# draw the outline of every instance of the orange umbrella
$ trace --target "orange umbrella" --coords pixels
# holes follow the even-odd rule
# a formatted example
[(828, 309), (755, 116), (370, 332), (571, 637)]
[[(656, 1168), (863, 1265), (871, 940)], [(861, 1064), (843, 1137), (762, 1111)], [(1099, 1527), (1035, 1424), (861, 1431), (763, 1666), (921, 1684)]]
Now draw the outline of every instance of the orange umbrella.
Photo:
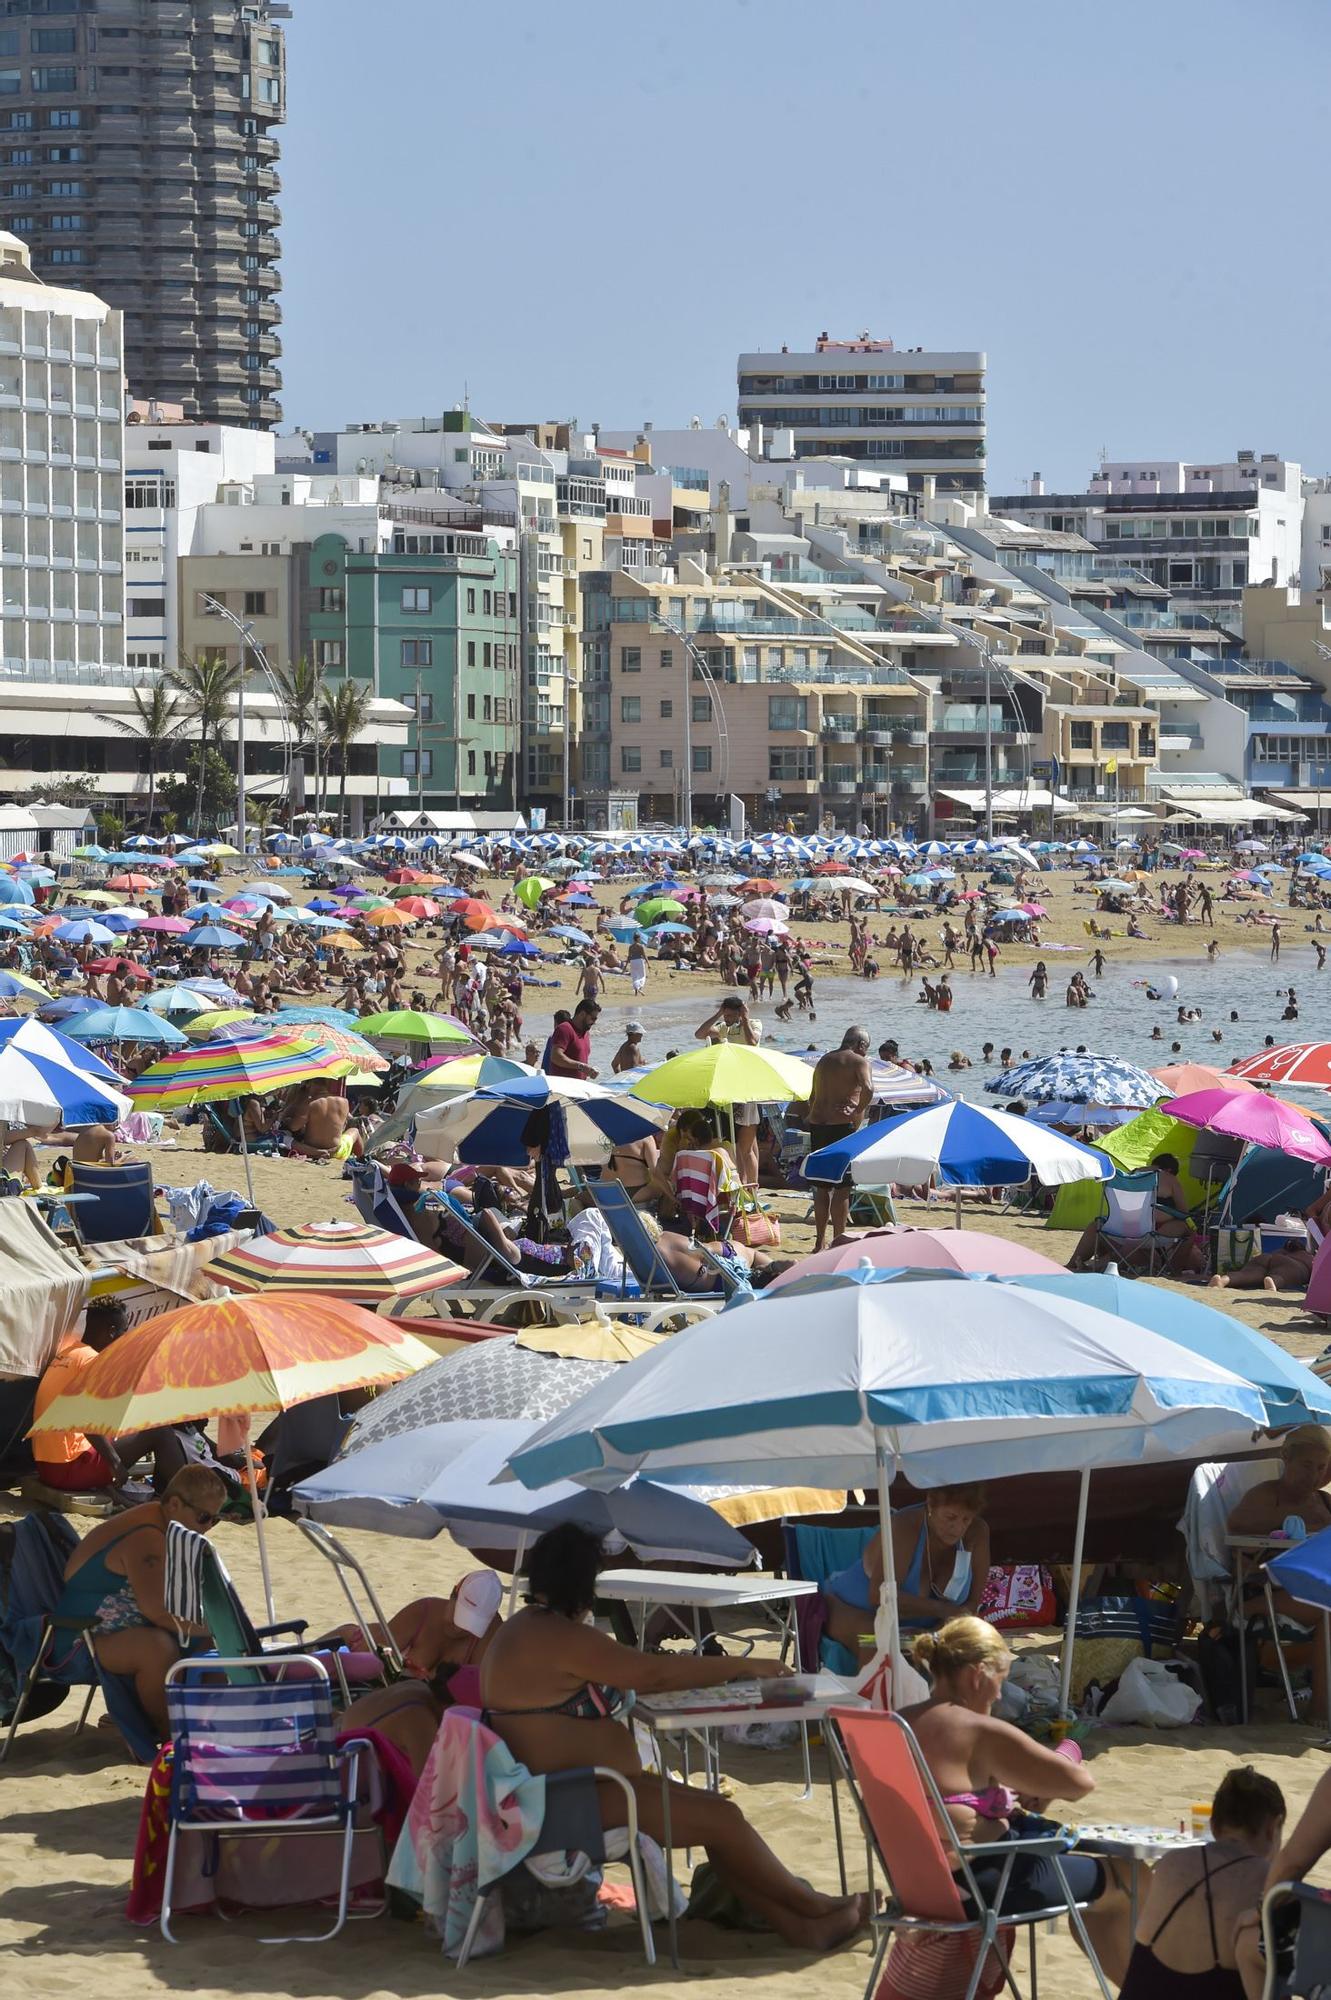
[[(394, 1382), (435, 1360), (432, 1350), (387, 1320), (342, 1299), (273, 1290), (252, 1296), (190, 1305), (152, 1318), (104, 1350), (80, 1375), (77, 1388), (53, 1400), (34, 1428), (43, 1431), (77, 1431), (108, 1436), (228, 1414), (243, 1415), (277, 1412), (325, 1395)], [(272, 1595), (260, 1502), (251, 1458), (251, 1488), (265, 1589), (271, 1619)]]
[(429, 919), (438, 917), (441, 913), (441, 906), (430, 898), (422, 896), (408, 896), (403, 898), (394, 906), (412, 919)]
[(376, 927), (405, 927), (415, 920), (410, 914), (404, 914), (401, 904), (382, 906), (366, 911), (360, 919), (366, 925)]
[(108, 879), (106, 887), (120, 891), (142, 891), (150, 889), (154, 886), (151, 878), (141, 874), (124, 873), (114, 875)]
[(739, 885), (742, 892), (754, 895), (776, 895), (781, 893), (777, 884), (765, 878), (753, 878), (745, 881)]
[(345, 951), (354, 952), (360, 952), (366, 949), (365, 945), (352, 934), (346, 931), (339, 931), (326, 934), (324, 941), (328, 945), (336, 945)]

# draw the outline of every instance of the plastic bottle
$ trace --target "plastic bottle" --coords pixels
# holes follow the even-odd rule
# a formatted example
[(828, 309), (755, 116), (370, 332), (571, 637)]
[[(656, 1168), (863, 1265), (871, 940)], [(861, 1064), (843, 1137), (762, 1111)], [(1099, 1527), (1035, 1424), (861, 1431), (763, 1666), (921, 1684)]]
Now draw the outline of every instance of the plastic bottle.
[(1295, 1513), (1286, 1517), (1282, 1525), (1282, 1532), (1285, 1538), (1293, 1543), (1299, 1543), (1307, 1539), (1307, 1529), (1303, 1518)]

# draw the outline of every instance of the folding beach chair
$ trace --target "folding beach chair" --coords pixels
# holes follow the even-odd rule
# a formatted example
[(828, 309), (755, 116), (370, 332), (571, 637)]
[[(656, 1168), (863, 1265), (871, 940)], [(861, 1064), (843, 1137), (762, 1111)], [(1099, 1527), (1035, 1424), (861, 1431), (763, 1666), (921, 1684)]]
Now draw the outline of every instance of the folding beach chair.
[(203, 1834), (218, 1844), (227, 1839), (261, 1839), (273, 1850), (278, 1842), (322, 1833), (341, 1843), (336, 1911), (332, 1926), (318, 1933), (261, 1939), (265, 1943), (321, 1942), (336, 1936), (347, 1920), (361, 1760), (374, 1754), (366, 1738), (335, 1745), (331, 1688), (326, 1670), (312, 1655), (296, 1655), (302, 1674), (265, 1680), (263, 1660), (222, 1657), (176, 1663), (165, 1678), (173, 1757), (168, 1811), (170, 1827), (160, 1918), (163, 1937), (172, 1942), (172, 1894), (182, 1833)]
[(1161, 1250), (1174, 1251), (1180, 1239), (1159, 1234), (1153, 1227), (1158, 1175), (1152, 1169), (1129, 1173), (1117, 1173), (1101, 1187), (1101, 1209), (1097, 1222), (1096, 1255), (1103, 1255), (1130, 1271), (1154, 1275)]
[[(294, 1525), (333, 1567), (355, 1623), (364, 1633), (383, 1664), (385, 1677), (403, 1672), (403, 1658), (375, 1589), (363, 1565), (322, 1523), (297, 1515)], [(357, 1594), (356, 1585), (363, 1592), (368, 1613)], [(382, 1639), (373, 1638), (375, 1626), (382, 1632)]]
[[(1024, 1927), (1028, 1932), (1033, 2000), (1037, 1984), (1036, 1925), (1067, 1915), (1106, 2000), (1112, 1996), (1062, 1865), (1072, 1843), (1061, 1833), (1023, 1842), (961, 1843), (955, 1835), (937, 1785), (909, 1725), (898, 1715), (878, 1710), (835, 1709), (826, 1726), (832, 1753), (855, 1803), (870, 1852), (886, 1874), (891, 1900), (872, 1919), (877, 1942), (865, 1991), (866, 2000), (872, 1996), (893, 1937), (970, 1938), (977, 1949), (964, 2000), (975, 2000), (991, 1954), (1017, 2000), (1022, 2000), (999, 1932)], [(1013, 1915), (1002, 1909), (1011, 1871), (1019, 1855), (1047, 1857), (1064, 1893), (1057, 1901), (1036, 1911)], [(995, 1855), (1003, 1866), (991, 1903), (982, 1895), (971, 1863)]]
[(157, 1734), (135, 1695), (133, 1677), (109, 1674), (97, 1659), (89, 1637), (94, 1628), (87, 1619), (64, 1617), (60, 1610), (64, 1568), (79, 1541), (76, 1533), (63, 1516), (40, 1509), (0, 1529), (5, 1541), (3, 1602), (0, 1606), (0, 1725), (7, 1727), (0, 1762), (9, 1756), (19, 1725), (51, 1713), (74, 1687), (87, 1690), (74, 1734), (85, 1728), (94, 1693), (101, 1690), (108, 1712), (138, 1761), (150, 1764), (158, 1751)]
[[(787, 1523), (782, 1526), (787, 1576), (820, 1583), (856, 1561), (873, 1541), (879, 1531), (876, 1523), (855, 1527), (825, 1527), (821, 1525)], [(825, 1618), (821, 1597), (802, 1597), (794, 1600), (798, 1664), (803, 1672), (817, 1672), (823, 1667), (847, 1677), (858, 1674), (859, 1662), (849, 1649), (822, 1631)], [(865, 1612), (865, 1631), (873, 1629), (874, 1611)]]
[(91, 1201), (80, 1201), (72, 1207), (79, 1235), (85, 1243), (98, 1243), (145, 1237), (160, 1232), (161, 1226), (155, 1207), (155, 1192), (151, 1165), (145, 1162), (128, 1162), (114, 1166), (91, 1165), (70, 1161), (70, 1194), (96, 1197)]
[[(646, 1878), (641, 1853), (636, 1794), (623, 1774), (609, 1767), (587, 1767), (548, 1775), (545, 1780), (545, 1812), (537, 1841), (510, 1875), (522, 1869), (540, 1875), (531, 1865), (545, 1856), (585, 1855), (593, 1868), (620, 1857), (630, 1869), (643, 1951), (648, 1966), (656, 1963)], [(597, 1784), (617, 1786), (624, 1798), (626, 1821), (625, 1850), (622, 1857), (610, 1854), (602, 1816)], [(455, 1961), (459, 1971), (466, 1965), (477, 1940), (490, 1898), (501, 1892), (505, 1876), (479, 1890)], [(484, 1726), (474, 1713), (455, 1707), (446, 1713), (444, 1727), (476, 1731)]]
[(1292, 2000), (1293, 1995), (1305, 2000), (1327, 2000), (1331, 1993), (1331, 1893), (1302, 1881), (1289, 1881), (1273, 1885), (1266, 1893), (1261, 1906), (1261, 1932), (1266, 1971), (1262, 2000)]

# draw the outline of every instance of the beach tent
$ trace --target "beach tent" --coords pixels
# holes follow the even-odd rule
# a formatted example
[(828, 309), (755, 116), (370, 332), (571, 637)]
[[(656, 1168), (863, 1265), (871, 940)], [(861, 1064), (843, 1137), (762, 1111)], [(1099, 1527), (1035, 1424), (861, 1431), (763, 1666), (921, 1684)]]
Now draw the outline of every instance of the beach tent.
[[(1160, 1153), (1172, 1153), (1180, 1162), (1179, 1179), (1191, 1206), (1203, 1202), (1208, 1183), (1193, 1170), (1202, 1160), (1216, 1161), (1213, 1139), (1159, 1108), (1151, 1108), (1123, 1127), (1099, 1140), (1098, 1146), (1124, 1173), (1148, 1168)], [(1229, 1221), (1239, 1225), (1306, 1206), (1325, 1190), (1322, 1170), (1266, 1148), (1249, 1148), (1236, 1170), (1227, 1205)], [(1100, 1187), (1088, 1182), (1058, 1188), (1047, 1227), (1084, 1230), (1100, 1212)]]

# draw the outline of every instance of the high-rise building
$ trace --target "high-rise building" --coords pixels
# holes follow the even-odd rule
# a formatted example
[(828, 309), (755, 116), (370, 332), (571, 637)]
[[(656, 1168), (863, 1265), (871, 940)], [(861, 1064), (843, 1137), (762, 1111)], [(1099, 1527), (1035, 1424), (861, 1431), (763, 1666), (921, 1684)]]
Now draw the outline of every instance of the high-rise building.
[(822, 456), (882, 463), (906, 475), (911, 492), (980, 492), (985, 486), (985, 354), (979, 351), (943, 352), (899, 348), (865, 334), (852, 341), (835, 341), (822, 332), (811, 351), (751, 352), (738, 356), (738, 422), (751, 432), (749, 447), (753, 457)]
[(35, 271), (56, 282), (86, 286), (124, 312), (126, 374), (134, 396), (180, 405), (189, 419), (266, 428), (280, 421), (277, 127), (285, 114), (285, 51), (281, 21), (291, 10), (275, 0), (0, 0), (0, 224), (29, 242)]

